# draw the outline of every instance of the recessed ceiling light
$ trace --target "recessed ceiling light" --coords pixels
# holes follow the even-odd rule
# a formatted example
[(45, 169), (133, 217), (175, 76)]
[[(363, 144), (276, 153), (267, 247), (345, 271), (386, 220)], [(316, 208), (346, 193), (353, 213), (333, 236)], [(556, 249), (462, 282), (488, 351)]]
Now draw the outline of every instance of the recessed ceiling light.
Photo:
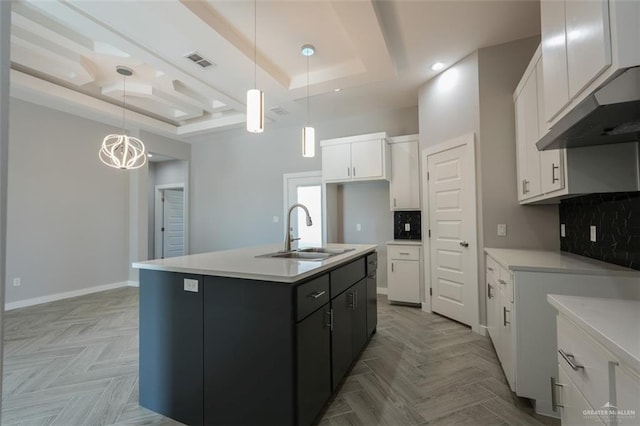
[(150, 153), (148, 153), (147, 156), (148, 157), (150, 158), (154, 156)]
[(340, 92), (341, 90), (341, 88), (338, 88), (334, 89), (334, 92)]
[(434, 71), (438, 71), (444, 68), (445, 65), (444, 64), (440, 62), (435, 62), (431, 67), (432, 70)]

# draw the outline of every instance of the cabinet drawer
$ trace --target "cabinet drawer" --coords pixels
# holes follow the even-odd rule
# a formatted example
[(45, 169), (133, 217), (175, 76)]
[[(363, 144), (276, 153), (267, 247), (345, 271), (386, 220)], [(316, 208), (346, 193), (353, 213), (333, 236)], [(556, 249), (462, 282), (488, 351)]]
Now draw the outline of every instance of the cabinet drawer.
[(335, 297), (354, 284), (366, 276), (366, 261), (365, 257), (363, 257), (354, 261), (331, 272), (330, 273), (330, 282), (331, 298)]
[(616, 395), (616, 405), (621, 410), (634, 410), (637, 415), (640, 415), (640, 374), (624, 366), (615, 366), (615, 373)]
[(590, 416), (585, 416), (585, 411), (593, 410), (593, 408), (576, 387), (569, 377), (569, 374), (563, 366), (559, 366), (559, 381), (560, 387), (558, 404), (560, 404), (561, 416), (561, 420), (562, 424), (571, 426), (576, 425), (585, 426), (600, 425), (604, 425), (600, 417), (596, 415)]
[(419, 260), (420, 256), (420, 247), (416, 246), (404, 246), (388, 245), (388, 254), (390, 259), (399, 260)]
[(327, 274), (298, 286), (296, 290), (296, 295), (297, 299), (296, 303), (297, 309), (297, 321), (299, 321), (307, 316), (326, 303), (330, 301), (329, 286), (329, 277)]
[(499, 275), (499, 268), (500, 268), (497, 262), (492, 258), (488, 256), (486, 258), (486, 270), (487, 276), (489, 279), (490, 277), (492, 282), (497, 282), (497, 278)]
[[(599, 407), (610, 400), (609, 389), (609, 361), (613, 360), (595, 341), (577, 327), (562, 316), (557, 316), (558, 362), (567, 373), (577, 388), (593, 406)], [(574, 363), (574, 368), (569, 364)]]

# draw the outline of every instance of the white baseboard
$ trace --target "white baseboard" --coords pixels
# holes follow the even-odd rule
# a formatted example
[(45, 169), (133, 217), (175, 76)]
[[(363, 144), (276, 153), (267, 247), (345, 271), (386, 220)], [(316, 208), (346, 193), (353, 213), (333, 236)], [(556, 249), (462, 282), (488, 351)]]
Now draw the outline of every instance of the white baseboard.
[(388, 288), (384, 287), (376, 287), (378, 288), (376, 290), (377, 294), (387, 295), (388, 293)]
[(139, 281), (130, 281), (132, 280), (128, 281), (128, 286), (133, 287), (139, 287)]
[(5, 311), (37, 305), (54, 301), (90, 294), (132, 285), (130, 281), (125, 281), (121, 282), (113, 283), (76, 290), (50, 295), (22, 300), (5, 304)]

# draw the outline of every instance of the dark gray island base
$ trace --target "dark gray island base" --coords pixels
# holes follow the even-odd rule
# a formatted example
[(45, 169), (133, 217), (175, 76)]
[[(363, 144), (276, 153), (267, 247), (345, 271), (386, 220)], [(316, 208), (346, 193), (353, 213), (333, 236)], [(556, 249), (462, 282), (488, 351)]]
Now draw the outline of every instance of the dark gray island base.
[[(362, 256), (295, 283), (274, 282), (142, 269), (140, 273), (140, 405), (189, 425), (308, 425), (314, 422), (376, 329), (376, 252), (368, 252)], [(198, 292), (184, 291), (184, 279), (197, 280)]]

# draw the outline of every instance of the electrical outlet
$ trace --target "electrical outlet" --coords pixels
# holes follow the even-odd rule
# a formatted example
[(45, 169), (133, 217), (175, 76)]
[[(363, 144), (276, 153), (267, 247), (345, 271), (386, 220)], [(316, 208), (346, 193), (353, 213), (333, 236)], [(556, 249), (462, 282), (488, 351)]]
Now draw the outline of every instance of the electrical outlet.
[(19, 278), (14, 278), (13, 281), (13, 286), (16, 287), (21, 286), (21, 278), (17, 277)]
[(404, 231), (406, 232), (410, 232), (410, 223), (405, 223), (404, 226)]
[(566, 237), (566, 229), (565, 224), (561, 224), (560, 227), (560, 236), (562, 237)]
[(184, 279), (184, 291), (194, 292), (198, 293), (198, 280), (190, 279)]
[(356, 224), (356, 231), (361, 231), (362, 229), (362, 228), (361, 224)]
[(279, 223), (279, 216), (273, 216), (273, 223)]
[(590, 240), (591, 242), (595, 242), (597, 241), (596, 234), (596, 226), (592, 225), (591, 227), (590, 225)]
[(498, 224), (497, 227), (497, 235), (503, 237), (507, 235), (507, 225), (505, 224)]

